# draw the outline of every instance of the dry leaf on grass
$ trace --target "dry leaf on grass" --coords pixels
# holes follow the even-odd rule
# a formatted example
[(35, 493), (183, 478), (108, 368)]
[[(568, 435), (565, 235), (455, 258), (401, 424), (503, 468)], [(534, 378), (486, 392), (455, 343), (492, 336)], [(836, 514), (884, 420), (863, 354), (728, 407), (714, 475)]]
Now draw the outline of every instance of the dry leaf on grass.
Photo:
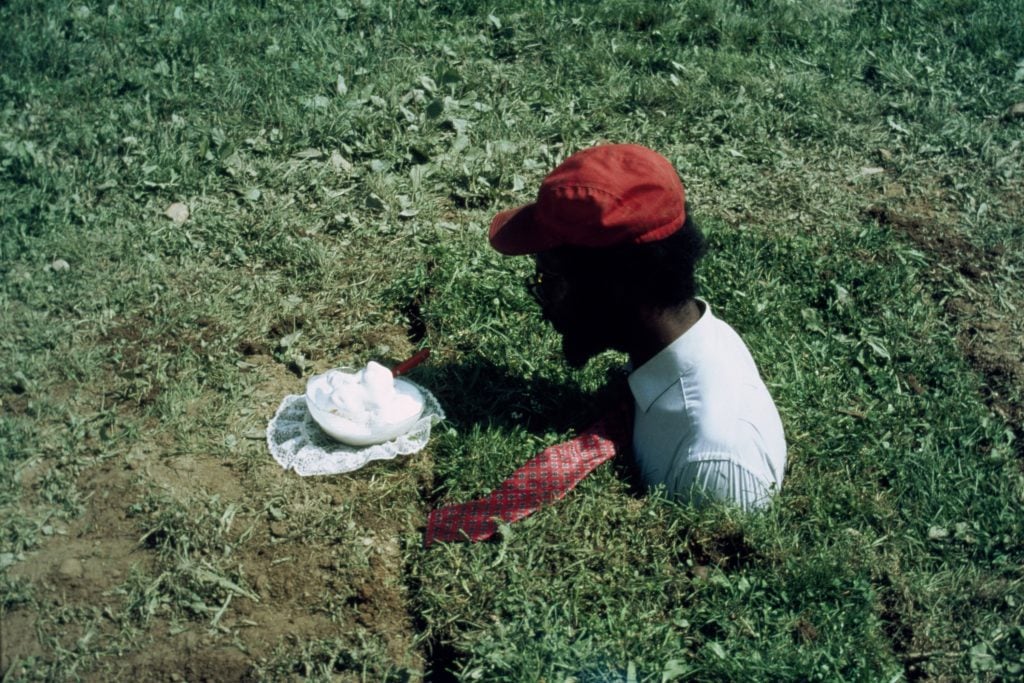
[(190, 214), (188, 206), (183, 203), (175, 202), (168, 206), (164, 213), (164, 215), (176, 224), (181, 224), (188, 220)]

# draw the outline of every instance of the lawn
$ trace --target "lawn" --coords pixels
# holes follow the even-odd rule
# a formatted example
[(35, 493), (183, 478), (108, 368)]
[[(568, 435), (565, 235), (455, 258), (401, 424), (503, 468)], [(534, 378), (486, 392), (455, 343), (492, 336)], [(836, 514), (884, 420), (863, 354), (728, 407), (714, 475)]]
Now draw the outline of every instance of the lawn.
[[(7, 2), (0, 4), (0, 676), (11, 681), (130, 680), (834, 681), (1007, 680), (1024, 676), (1024, 285), (1024, 2), (1017, 0), (550, 1), (150, 2)], [(702, 295), (746, 340), (781, 411), (790, 449), (786, 483), (772, 509), (757, 515), (679, 505), (633, 485), (625, 462), (604, 465), (563, 500), (481, 544), (421, 545), (425, 516), (432, 507), (485, 494), (532, 454), (590, 424), (621, 381), (622, 356), (606, 353), (581, 371), (570, 370), (523, 284), (533, 262), (499, 256), (486, 243), (493, 212), (531, 200), (541, 178), (568, 153), (602, 141), (638, 142), (659, 150), (675, 164), (711, 249), (699, 271)], [(265, 427), (282, 399), (327, 368), (399, 361), (425, 345), (434, 352), (411, 376), (434, 393), (447, 413), (423, 451), (340, 476), (303, 478), (281, 469), (266, 451)]]

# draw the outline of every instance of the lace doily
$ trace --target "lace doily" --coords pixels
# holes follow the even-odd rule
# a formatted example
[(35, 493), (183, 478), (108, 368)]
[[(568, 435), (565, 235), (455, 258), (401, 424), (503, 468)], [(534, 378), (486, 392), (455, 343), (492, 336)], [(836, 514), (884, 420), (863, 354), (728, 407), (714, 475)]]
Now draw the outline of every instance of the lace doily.
[(383, 443), (366, 446), (352, 446), (336, 441), (323, 432), (308, 411), (304, 395), (289, 395), (284, 398), (267, 427), (267, 444), (273, 458), (285, 469), (292, 469), (301, 476), (338, 474), (357, 470), (373, 460), (393, 458), (418, 452), (428, 443), (432, 426), (445, 418), (444, 412), (435, 397), (421, 386), (416, 385), (424, 396), (424, 409), (421, 417), (407, 433)]

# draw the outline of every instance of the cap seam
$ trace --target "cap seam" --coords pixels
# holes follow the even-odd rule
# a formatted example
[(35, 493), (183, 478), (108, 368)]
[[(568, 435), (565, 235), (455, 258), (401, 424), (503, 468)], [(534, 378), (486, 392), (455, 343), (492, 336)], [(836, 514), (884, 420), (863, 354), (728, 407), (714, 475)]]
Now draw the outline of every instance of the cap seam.
[(571, 185), (559, 185), (548, 192), (552, 192), (556, 189), (560, 190), (563, 189), (584, 189), (593, 190), (614, 198), (619, 201), (624, 201), (624, 197), (620, 195), (610, 192), (602, 188), (591, 185), (577, 184)]

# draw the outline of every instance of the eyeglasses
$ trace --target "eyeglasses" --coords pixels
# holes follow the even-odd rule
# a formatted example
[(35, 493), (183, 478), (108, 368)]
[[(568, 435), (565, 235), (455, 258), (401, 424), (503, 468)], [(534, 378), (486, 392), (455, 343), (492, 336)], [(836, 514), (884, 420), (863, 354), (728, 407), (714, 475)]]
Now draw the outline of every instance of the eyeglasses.
[(564, 276), (555, 272), (538, 270), (526, 280), (526, 287), (535, 300), (542, 305), (563, 298), (568, 288), (568, 282)]
[(535, 273), (526, 278), (525, 285), (530, 294), (535, 300), (540, 301), (542, 298), (543, 274), (539, 272), (535, 272)]

